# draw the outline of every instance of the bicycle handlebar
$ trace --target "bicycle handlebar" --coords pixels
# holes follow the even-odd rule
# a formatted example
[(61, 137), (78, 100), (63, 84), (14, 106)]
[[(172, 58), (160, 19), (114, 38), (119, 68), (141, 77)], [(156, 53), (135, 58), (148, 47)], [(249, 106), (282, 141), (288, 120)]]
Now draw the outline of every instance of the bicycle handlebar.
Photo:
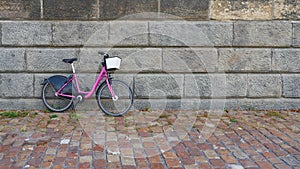
[(103, 60), (106, 60), (104, 59), (109, 58), (109, 54), (108, 54), (104, 52), (100, 51), (97, 53), (104, 56)]

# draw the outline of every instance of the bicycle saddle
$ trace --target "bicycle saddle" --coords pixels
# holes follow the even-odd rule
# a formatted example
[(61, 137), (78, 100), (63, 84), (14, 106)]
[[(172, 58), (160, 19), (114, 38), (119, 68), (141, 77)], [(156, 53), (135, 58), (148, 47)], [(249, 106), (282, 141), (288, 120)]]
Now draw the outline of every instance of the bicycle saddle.
[(79, 60), (76, 58), (73, 58), (69, 59), (63, 59), (63, 62), (67, 63), (72, 64), (73, 62)]

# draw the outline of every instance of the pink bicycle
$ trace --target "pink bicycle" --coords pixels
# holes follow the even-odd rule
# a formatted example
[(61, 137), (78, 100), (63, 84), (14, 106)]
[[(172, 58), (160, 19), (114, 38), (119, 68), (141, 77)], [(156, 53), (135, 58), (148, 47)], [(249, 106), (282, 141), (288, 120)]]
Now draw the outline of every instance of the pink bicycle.
[[(86, 99), (90, 98), (96, 90), (96, 98), (99, 106), (102, 111), (108, 115), (115, 116), (120, 116), (128, 112), (133, 104), (133, 98), (134, 98), (132, 90), (127, 84), (122, 81), (113, 79), (109, 71), (119, 69), (121, 60), (118, 56), (111, 57), (107, 54), (99, 52), (99, 54), (104, 55), (102, 64), (102, 68), (95, 83), (90, 91), (81, 91), (80, 88), (75, 70), (74, 64), (73, 62), (77, 61), (77, 58), (67, 59), (63, 59), (63, 62), (71, 64), (72, 69), (73, 73), (68, 77), (60, 75), (51, 76), (43, 81), (42, 96), (43, 102), (48, 109), (55, 112), (61, 112), (66, 110), (80, 102), (82, 102)], [(106, 78), (101, 84), (100, 83), (103, 78)]]

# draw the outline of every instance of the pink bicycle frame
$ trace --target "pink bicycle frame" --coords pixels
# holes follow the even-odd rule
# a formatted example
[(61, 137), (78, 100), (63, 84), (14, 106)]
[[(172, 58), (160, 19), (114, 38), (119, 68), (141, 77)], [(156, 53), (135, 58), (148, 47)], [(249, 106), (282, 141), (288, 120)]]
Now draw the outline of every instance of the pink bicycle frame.
[(103, 77), (105, 77), (105, 80), (108, 86), (109, 90), (111, 93), (113, 98), (115, 98), (115, 93), (113, 91), (111, 86), (109, 82), (108, 72), (106, 71), (105, 67), (102, 67), (102, 69), (98, 76), (98, 77), (93, 86), (91, 90), (87, 92), (85, 91), (81, 91), (80, 88), (76, 73), (73, 73), (73, 77), (66, 82), (55, 94), (56, 96), (60, 96), (70, 98), (74, 98), (77, 96), (66, 94), (61, 93), (64, 88), (71, 82), (74, 80), (75, 80), (75, 83), (77, 91), (79, 94), (83, 94), (85, 99), (87, 99), (91, 97), (96, 90)]

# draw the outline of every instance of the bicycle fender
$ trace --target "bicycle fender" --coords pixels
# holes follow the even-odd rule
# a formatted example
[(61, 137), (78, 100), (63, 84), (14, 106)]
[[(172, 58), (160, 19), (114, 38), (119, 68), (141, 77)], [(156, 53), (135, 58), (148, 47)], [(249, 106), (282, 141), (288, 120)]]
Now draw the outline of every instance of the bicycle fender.
[(45, 80), (44, 78), (44, 81), (39, 85), (45, 85), (48, 81), (47, 77)]
[(47, 79), (45, 79), (43, 83), (47, 83), (48, 82), (54, 87), (56, 91), (60, 89), (65, 83), (67, 81), (67, 77), (65, 76), (59, 75), (55, 75), (53, 76), (52, 76)]

